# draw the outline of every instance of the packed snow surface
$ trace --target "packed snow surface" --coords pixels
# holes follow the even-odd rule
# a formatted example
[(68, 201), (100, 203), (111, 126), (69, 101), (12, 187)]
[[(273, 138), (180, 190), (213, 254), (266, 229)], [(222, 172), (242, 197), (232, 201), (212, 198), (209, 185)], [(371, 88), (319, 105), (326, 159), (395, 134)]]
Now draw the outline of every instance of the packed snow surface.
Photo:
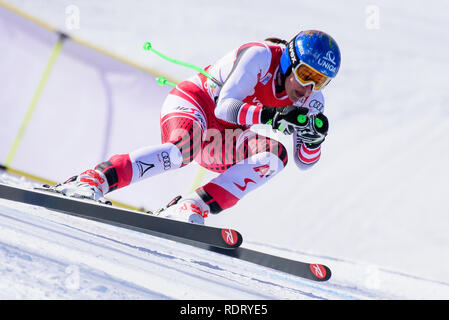
[[(170, 64), (142, 52), (141, 43), (150, 40), (159, 50), (203, 67), (245, 42), (276, 36), (289, 39), (301, 29), (321, 29), (330, 33), (339, 42), (342, 53), (342, 66), (338, 77), (325, 89), (326, 113), (330, 120), (330, 132), (324, 144), (321, 162), (311, 170), (301, 173), (291, 164), (267, 185), (249, 195), (235, 207), (210, 222), (238, 229), (245, 237), (244, 246), (296, 259), (326, 264), (332, 269), (333, 277), (327, 283), (315, 283), (217, 254), (130, 231), (49, 211), (45, 209), (0, 200), (0, 298), (185, 299), (387, 299), (402, 298), (449, 299), (449, 206), (447, 200), (449, 149), (449, 92), (447, 88), (449, 33), (448, 3), (443, 1), (327, 1), (314, 2), (296, 1), (231, 1), (221, 2), (199, 1), (123, 1), (61, 0), (9, 0), (7, 2), (66, 32), (162, 73), (181, 79), (191, 75), (191, 71)], [(65, 8), (74, 4), (80, 8), (80, 29), (68, 30), (65, 24)], [(1, 181), (21, 185), (28, 183), (5, 174)]]
[[(402, 299), (439, 299), (449, 296), (449, 283), (426, 279), (380, 267), (280, 248), (260, 243), (245, 241), (245, 247), (302, 261), (327, 264), (332, 270), (333, 277), (326, 283), (317, 283), (226, 256), (133, 231), (56, 212), (39, 207), (9, 201), (1, 199), (0, 204), (0, 298), (9, 299), (190, 299), (198, 300), (207, 299)], [(0, 178), (0, 182), (22, 187), (30, 187), (34, 184), (4, 173)]]

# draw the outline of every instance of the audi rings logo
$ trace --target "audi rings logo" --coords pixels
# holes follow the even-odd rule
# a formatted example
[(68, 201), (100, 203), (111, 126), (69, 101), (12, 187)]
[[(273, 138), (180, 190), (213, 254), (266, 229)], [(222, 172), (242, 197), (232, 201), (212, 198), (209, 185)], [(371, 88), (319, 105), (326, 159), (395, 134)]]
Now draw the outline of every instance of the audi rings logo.
[(323, 112), (324, 107), (323, 103), (318, 100), (314, 99), (310, 101), (309, 104), (310, 107), (319, 111), (319, 112)]
[(171, 167), (171, 161), (170, 157), (168, 153), (164, 151), (164, 152), (161, 153), (163, 165), (164, 166), (164, 170), (169, 170)]

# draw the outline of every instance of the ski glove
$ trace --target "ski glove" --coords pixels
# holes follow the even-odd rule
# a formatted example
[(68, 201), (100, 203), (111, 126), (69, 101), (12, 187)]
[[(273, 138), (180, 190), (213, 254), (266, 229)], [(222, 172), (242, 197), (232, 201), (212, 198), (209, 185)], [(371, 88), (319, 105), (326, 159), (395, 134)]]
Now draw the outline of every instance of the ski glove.
[(313, 114), (308, 117), (309, 121), (307, 126), (303, 128), (296, 129), (296, 133), (297, 137), (303, 141), (309, 149), (313, 149), (318, 147), (325, 139), (328, 133), (329, 123), (327, 118), (322, 112), (317, 114)]
[(308, 115), (309, 109), (304, 107), (289, 106), (277, 108), (264, 106), (261, 112), (261, 119), (263, 123), (271, 125), (273, 129), (278, 130), (285, 134), (289, 135), (293, 133), (295, 129), (299, 129), (300, 128), (304, 129), (307, 125), (308, 121)]
[(311, 147), (317, 147), (323, 142), (327, 134), (328, 128), (329, 126), (327, 117), (323, 113), (313, 114), (309, 115), (309, 109), (305, 107), (290, 106), (277, 108), (264, 106), (261, 112), (261, 119), (263, 123), (271, 125), (273, 129), (278, 130), (285, 134), (289, 135), (295, 132), (300, 139)]

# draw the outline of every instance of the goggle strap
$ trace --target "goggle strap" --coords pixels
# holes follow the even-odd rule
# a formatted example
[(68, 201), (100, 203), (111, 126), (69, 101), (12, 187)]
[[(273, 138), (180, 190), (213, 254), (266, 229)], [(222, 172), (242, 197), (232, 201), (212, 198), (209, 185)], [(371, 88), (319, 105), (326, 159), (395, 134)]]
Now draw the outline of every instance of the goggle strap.
[(295, 41), (296, 37), (289, 42), (287, 48), (291, 63), (292, 70), (298, 65), (300, 61), (297, 55), (295, 48)]

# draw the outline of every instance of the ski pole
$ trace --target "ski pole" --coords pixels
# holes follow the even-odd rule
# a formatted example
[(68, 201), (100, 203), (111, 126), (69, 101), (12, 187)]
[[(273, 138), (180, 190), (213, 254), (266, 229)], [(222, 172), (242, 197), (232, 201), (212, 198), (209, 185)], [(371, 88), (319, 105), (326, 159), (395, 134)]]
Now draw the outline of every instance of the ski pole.
[[(143, 49), (147, 51), (151, 51), (153, 52), (162, 58), (172, 63), (173, 63), (186, 67), (190, 68), (202, 74), (219, 86), (221, 87), (222, 85), (220, 82), (207, 72), (203, 69), (199, 67), (192, 64), (174, 59), (167, 56), (158, 51), (153, 48), (150, 42), (145, 42), (143, 46)], [(157, 80), (160, 85), (164, 85), (167, 84), (173, 86), (177, 86), (173, 83), (168, 81), (163, 77), (158, 77)]]
[(178, 86), (174, 83), (169, 81), (164, 77), (157, 77), (156, 80), (160, 86), (166, 85), (170, 85), (170, 86), (174, 87)]

